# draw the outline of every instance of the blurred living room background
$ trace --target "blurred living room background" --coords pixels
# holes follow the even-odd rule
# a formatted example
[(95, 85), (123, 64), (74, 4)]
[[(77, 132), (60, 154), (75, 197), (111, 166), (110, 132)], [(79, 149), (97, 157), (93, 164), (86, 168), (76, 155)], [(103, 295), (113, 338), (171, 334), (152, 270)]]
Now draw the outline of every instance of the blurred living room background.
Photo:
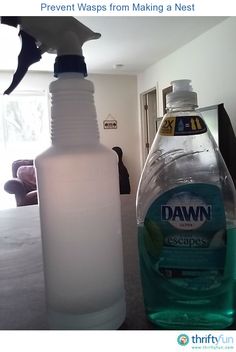
[[(95, 99), (101, 142), (111, 149), (115, 146), (121, 147), (123, 151), (123, 161), (129, 172), (131, 187), (131, 195), (135, 197), (140, 174), (158, 126), (164, 113), (163, 93), (169, 88), (171, 80), (180, 79), (191, 79), (194, 89), (198, 94), (199, 107), (209, 106), (223, 103), (231, 120), (232, 126), (236, 131), (236, 105), (235, 92), (236, 72), (235, 68), (236, 56), (236, 42), (234, 37), (236, 30), (236, 17), (125, 17), (82, 17), (78, 19), (93, 30), (103, 35), (99, 40), (86, 43), (83, 50), (88, 70), (88, 77), (95, 85)], [(19, 159), (33, 159), (50, 144), (50, 99), (48, 87), (53, 78), (54, 54), (44, 54), (40, 62), (33, 65), (15, 91), (9, 97), (2, 93), (8, 88), (17, 66), (17, 59), (21, 46), (17, 29), (4, 25), (0, 25), (0, 42), (6, 44), (0, 58), (0, 209), (16, 206), (15, 196), (4, 191), (4, 183), (12, 177), (12, 161)], [(117, 121), (117, 129), (104, 129), (104, 120), (113, 119)]]

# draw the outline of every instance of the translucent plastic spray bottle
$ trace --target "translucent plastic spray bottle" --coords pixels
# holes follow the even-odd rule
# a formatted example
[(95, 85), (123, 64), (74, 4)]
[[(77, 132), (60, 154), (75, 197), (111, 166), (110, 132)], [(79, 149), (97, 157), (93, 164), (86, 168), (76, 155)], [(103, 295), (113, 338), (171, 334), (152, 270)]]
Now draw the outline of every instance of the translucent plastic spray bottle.
[[(51, 100), (51, 134), (52, 146), (36, 158), (37, 175), (46, 291), (46, 297), (50, 327), (54, 329), (117, 329), (125, 320), (125, 308), (120, 205), (118, 168), (117, 155), (100, 143), (93, 95), (94, 91), (92, 82), (84, 79), (86, 68), (81, 48), (86, 40), (99, 38), (100, 34), (93, 32), (75, 19), (71, 17), (19, 17), (9, 23), (9, 18), (2, 18), (4, 23), (12, 25), (20, 23), (23, 44), (18, 67), (12, 83), (6, 93), (11, 93), (27, 71), (29, 64), (39, 60), (43, 51), (55, 51), (57, 55), (54, 70), (57, 79), (50, 84)], [(36, 46), (39, 41), (41, 46)]]
[(140, 264), (145, 307), (149, 320), (160, 327), (168, 329), (223, 329), (232, 324), (234, 319), (233, 296), (233, 281), (235, 261), (234, 244), (236, 233), (235, 192), (233, 182), (226, 167), (218, 148), (213, 138), (201, 116), (195, 109), (197, 105), (197, 95), (192, 90), (191, 81), (187, 80), (172, 81), (173, 92), (167, 95), (167, 103), (168, 111), (164, 118), (154, 141), (142, 173), (137, 196), (137, 215)]

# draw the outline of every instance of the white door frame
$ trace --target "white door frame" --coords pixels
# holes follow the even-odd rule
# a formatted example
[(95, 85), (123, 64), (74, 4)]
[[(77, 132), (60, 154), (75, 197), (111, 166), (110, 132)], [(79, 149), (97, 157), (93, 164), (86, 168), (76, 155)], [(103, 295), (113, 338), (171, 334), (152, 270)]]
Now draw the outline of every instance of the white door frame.
[(158, 84), (152, 88), (148, 89), (148, 90), (141, 93), (140, 94), (140, 102), (141, 122), (141, 167), (143, 168), (147, 155), (147, 149), (146, 144), (148, 141), (148, 128), (147, 115), (147, 111), (145, 108), (145, 102), (146, 98), (149, 93), (156, 92), (156, 117), (158, 117), (159, 105), (159, 103)]

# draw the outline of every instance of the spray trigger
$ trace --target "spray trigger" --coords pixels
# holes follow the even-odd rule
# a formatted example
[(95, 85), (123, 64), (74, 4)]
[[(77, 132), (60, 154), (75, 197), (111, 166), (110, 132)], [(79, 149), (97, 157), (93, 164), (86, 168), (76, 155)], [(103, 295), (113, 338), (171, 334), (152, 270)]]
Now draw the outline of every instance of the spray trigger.
[(81, 23), (74, 17), (46, 17), (35, 17), (30, 16), (26, 17), (0, 17), (0, 23), (15, 27), (20, 26), (20, 30), (19, 35), (22, 40), (22, 47), (18, 59), (18, 66), (10, 86), (3, 94), (10, 94), (17, 86), (23, 78), (27, 71), (30, 65), (39, 61), (45, 52), (58, 54), (57, 55), (54, 66), (54, 76), (57, 77), (62, 73), (67, 72), (76, 72), (87, 76), (86, 65), (82, 51), (82, 47), (85, 42), (92, 39), (98, 39), (101, 35), (93, 31)]
[(41, 53), (39, 48), (37, 47), (35, 38), (30, 35), (24, 31), (20, 29), (19, 36), (20, 36), (22, 41), (22, 45), (21, 50), (18, 57), (18, 66), (13, 78), (12, 82), (8, 89), (3, 93), (6, 94), (10, 94), (20, 82), (25, 75), (30, 65), (39, 61), (40, 61), (41, 57)]

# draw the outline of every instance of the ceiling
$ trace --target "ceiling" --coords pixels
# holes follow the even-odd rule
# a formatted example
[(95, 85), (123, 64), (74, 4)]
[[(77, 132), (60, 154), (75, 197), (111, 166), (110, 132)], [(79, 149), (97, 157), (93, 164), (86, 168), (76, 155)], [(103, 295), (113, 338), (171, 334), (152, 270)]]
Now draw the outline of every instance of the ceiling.
[[(130, 74), (136, 74), (143, 71), (146, 68), (192, 40), (227, 18), (225, 17), (148, 17), (124, 17), (111, 17), (107, 16), (99, 17), (91, 16), (93, 17), (77, 17), (81, 22), (89, 27), (96, 32), (102, 33), (101, 39), (90, 41), (84, 44), (83, 51), (86, 61), (89, 73)], [(4, 25), (0, 25), (0, 42), (4, 44), (5, 50), (1, 50), (0, 61), (0, 70), (14, 70), (17, 66), (17, 57), (20, 50), (21, 44), (17, 34), (17, 29)], [(52, 71), (55, 58), (55, 55), (45, 53), (39, 63), (32, 65), (31, 70), (48, 71)]]

